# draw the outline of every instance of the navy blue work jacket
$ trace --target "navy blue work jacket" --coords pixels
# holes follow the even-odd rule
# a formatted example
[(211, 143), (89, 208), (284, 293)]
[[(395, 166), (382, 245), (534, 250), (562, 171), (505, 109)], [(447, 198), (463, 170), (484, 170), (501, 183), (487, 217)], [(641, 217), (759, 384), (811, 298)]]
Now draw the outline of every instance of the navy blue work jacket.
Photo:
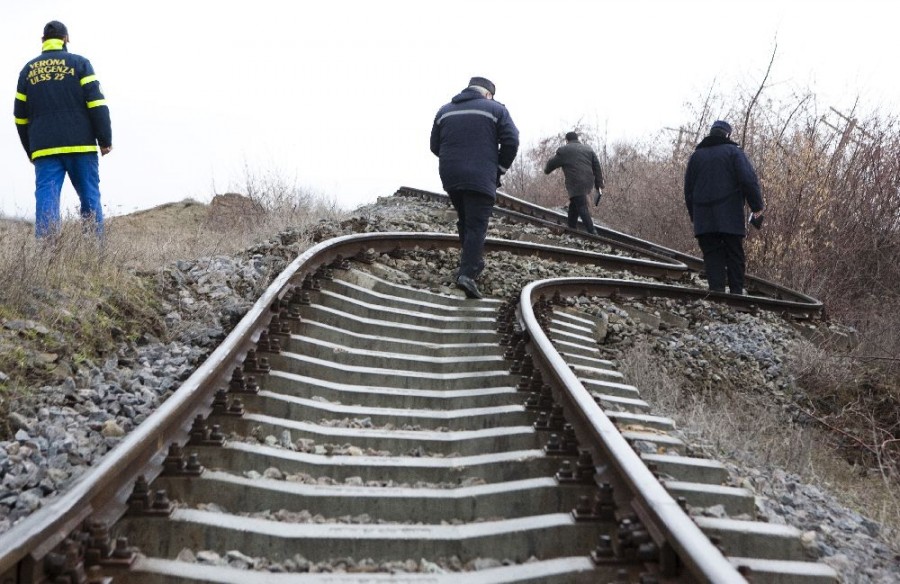
[(472, 190), (495, 198), (499, 175), (507, 171), (515, 159), (519, 144), (518, 130), (505, 106), (497, 101), (487, 99), (475, 90), (467, 88), (452, 98), (451, 102), (441, 107), (434, 120), (431, 133), (430, 146), (432, 152), (439, 157), (439, 172), (443, 187), (448, 192), (459, 190)]
[(694, 227), (694, 234), (719, 233), (738, 235), (746, 235), (745, 201), (753, 212), (762, 211), (764, 204), (756, 172), (743, 151), (733, 142), (723, 137), (707, 136), (697, 147), (689, 160), (685, 174), (684, 187), (685, 202)]
[(97, 146), (108, 147), (113, 143), (109, 111), (98, 80), (88, 59), (68, 52), (61, 39), (44, 40), (42, 54), (28, 62), (19, 75), (14, 105), (14, 118), (22, 145), (32, 160), (44, 156), (73, 153), (97, 152)]

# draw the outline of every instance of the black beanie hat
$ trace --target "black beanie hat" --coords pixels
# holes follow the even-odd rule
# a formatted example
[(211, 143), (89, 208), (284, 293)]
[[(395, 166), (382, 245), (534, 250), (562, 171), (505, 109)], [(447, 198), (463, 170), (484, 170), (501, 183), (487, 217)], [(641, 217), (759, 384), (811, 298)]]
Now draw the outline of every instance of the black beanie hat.
[(495, 85), (489, 80), (485, 78), (481, 77), (472, 77), (469, 82), (469, 86), (476, 86), (481, 87), (487, 90), (494, 96), (496, 92), (495, 89)]
[(565, 137), (566, 141), (574, 141), (579, 139), (579, 134), (576, 132), (573, 131), (566, 133)]
[(47, 23), (44, 28), (43, 33), (43, 37), (47, 39), (51, 38), (62, 39), (69, 34), (66, 27), (63, 23), (54, 20)]
[(721, 120), (716, 120), (712, 125), (710, 131), (710, 135), (720, 135), (725, 137), (729, 137), (732, 131), (731, 125), (725, 121)]

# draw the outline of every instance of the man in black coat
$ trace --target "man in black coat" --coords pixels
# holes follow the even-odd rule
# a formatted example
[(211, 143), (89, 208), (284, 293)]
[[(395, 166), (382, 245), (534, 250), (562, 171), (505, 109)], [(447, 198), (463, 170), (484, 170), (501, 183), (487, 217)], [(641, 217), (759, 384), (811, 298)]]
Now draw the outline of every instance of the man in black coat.
[(684, 184), (685, 201), (703, 257), (706, 276), (710, 290), (724, 292), (726, 281), (731, 294), (743, 294), (745, 263), (743, 240), (746, 234), (745, 203), (751, 208), (750, 220), (757, 226), (761, 225), (764, 204), (756, 172), (741, 148), (730, 139), (731, 127), (727, 122), (719, 120), (712, 124), (709, 135), (700, 142), (688, 162)]
[(505, 106), (494, 100), (495, 86), (490, 80), (480, 77), (472, 77), (467, 87), (439, 109), (434, 119), (430, 140), (430, 149), (439, 159), (439, 175), (458, 216), (457, 227), (462, 249), (456, 283), (468, 298), (482, 298), (475, 281), (484, 267), (483, 254), (484, 244), (500, 178), (509, 169), (515, 158), (519, 144), (518, 130)]
[(597, 189), (596, 201), (598, 204), (604, 183), (599, 159), (591, 147), (580, 142), (578, 134), (573, 131), (566, 134), (566, 144), (558, 149), (556, 153), (545, 165), (544, 172), (548, 174), (561, 167), (564, 173), (566, 190), (569, 196), (568, 217), (568, 227), (572, 229), (576, 228), (579, 216), (587, 233), (596, 234), (588, 205), (587, 196), (592, 190)]

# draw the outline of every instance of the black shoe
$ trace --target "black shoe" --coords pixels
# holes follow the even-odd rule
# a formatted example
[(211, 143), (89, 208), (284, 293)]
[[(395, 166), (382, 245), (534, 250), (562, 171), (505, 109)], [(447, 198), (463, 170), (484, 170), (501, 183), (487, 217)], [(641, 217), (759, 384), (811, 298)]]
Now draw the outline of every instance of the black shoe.
[(466, 276), (459, 276), (457, 279), (457, 287), (463, 290), (468, 298), (473, 299), (481, 299), (483, 296), (478, 289), (476, 283), (470, 278)]

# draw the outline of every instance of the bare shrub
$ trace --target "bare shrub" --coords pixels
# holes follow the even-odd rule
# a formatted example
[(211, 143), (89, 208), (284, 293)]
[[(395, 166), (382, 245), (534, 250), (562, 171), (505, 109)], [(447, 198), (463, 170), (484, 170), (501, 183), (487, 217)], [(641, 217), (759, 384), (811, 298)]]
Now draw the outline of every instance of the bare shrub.
[[(601, 151), (607, 189), (599, 210), (602, 224), (695, 255), (700, 255), (683, 201), (683, 173), (690, 154), (715, 117), (735, 120), (734, 138), (740, 139), (759, 176), (767, 208), (765, 227), (760, 231), (750, 229), (745, 243), (748, 272), (821, 298), (831, 316), (859, 330), (861, 346), (871, 356), (885, 359), (900, 354), (900, 201), (900, 124), (896, 117), (873, 112), (866, 115), (820, 107), (812, 93), (802, 92), (779, 99), (767, 97), (764, 87), (740, 88), (730, 97), (711, 91), (688, 107), (688, 120), (674, 134), (662, 132), (643, 143), (618, 143)], [(557, 207), (565, 199), (561, 183), (544, 176), (541, 169), (562, 139), (551, 135), (523, 152), (511, 172), (510, 193), (532, 201)]]
[(661, 155), (656, 145), (648, 144), (615, 143), (608, 158), (605, 196), (601, 206), (604, 223), (614, 229), (689, 253), (694, 251), (696, 247), (692, 227), (683, 203), (682, 184), (685, 163), (680, 157)]
[(326, 198), (298, 185), (297, 180), (286, 178), (277, 171), (257, 172), (245, 167), (243, 181), (230, 186), (228, 194), (216, 195), (209, 206), (190, 200), (164, 205), (152, 210), (155, 219), (149, 219), (140, 212), (131, 217), (113, 218), (108, 222), (107, 233), (108, 247), (119, 250), (127, 267), (139, 271), (152, 270), (176, 259), (229, 255), (249, 247), (286, 229), (301, 230), (324, 219), (340, 216), (342, 212), (335, 200)]
[(316, 217), (316, 221), (324, 215), (335, 215), (339, 207), (335, 198), (328, 199), (324, 196), (300, 185), (296, 177), (288, 177), (276, 169), (256, 171), (245, 165), (243, 179), (232, 190), (244, 195), (265, 212), (261, 217), (260, 226), (271, 232), (306, 224), (312, 216)]
[[(549, 208), (562, 208), (568, 206), (568, 194), (565, 188), (563, 171), (558, 170), (548, 175), (544, 173), (544, 168), (548, 160), (555, 155), (557, 149), (565, 144), (564, 133), (539, 139), (533, 146), (521, 150), (513, 165), (503, 179), (503, 190), (512, 195)], [(604, 146), (595, 130), (576, 124), (571, 130), (578, 132), (580, 141), (591, 146), (597, 154), (606, 180), (607, 172), (604, 162)]]
[(154, 280), (146, 277), (172, 261), (236, 254), (286, 229), (302, 230), (324, 218), (339, 215), (336, 205), (288, 182), (279, 182), (271, 172), (263, 182), (250, 173), (245, 189), (253, 197), (233, 196), (249, 203), (212, 230), (207, 206), (190, 199), (125, 216), (107, 218), (104, 240), (84, 231), (79, 217), (65, 217), (58, 237), (35, 240), (33, 227), (6, 221), (0, 222), (0, 316), (6, 325), (0, 331), (0, 413), (19, 391), (71, 376), (73, 364), (101, 359), (125, 341), (137, 339), (146, 332), (164, 339)]
[(30, 231), (21, 230), (0, 234), (0, 304), (8, 310), (29, 313), (29, 308), (36, 302), (50, 299), (48, 295), (73, 292), (102, 283), (110, 287), (122, 285), (124, 273), (118, 265), (117, 251), (104, 246), (92, 233), (85, 233), (79, 221), (68, 220), (63, 222), (61, 232), (56, 236), (37, 240)]
[(521, 151), (510, 170), (503, 178), (503, 190), (514, 196), (531, 201), (549, 208), (558, 208), (567, 204), (568, 199), (561, 172), (546, 175), (543, 171), (544, 166), (562, 144), (562, 136), (551, 136), (540, 140), (532, 146)]
[(826, 431), (825, 440), (865, 473), (876, 473), (889, 483), (900, 479), (900, 409), (900, 383), (895, 375), (890, 374), (853, 354), (804, 344), (796, 346), (788, 363), (788, 369), (805, 391), (798, 404), (803, 414), (812, 420)]
[[(656, 354), (649, 343), (637, 343), (620, 359), (619, 368), (628, 383), (635, 385), (657, 414), (672, 417), (679, 429), (695, 443), (706, 447), (712, 456), (738, 459), (760, 467), (777, 466), (795, 474), (810, 482), (827, 484), (864, 514), (884, 524), (886, 533), (900, 533), (900, 500), (895, 493), (896, 476), (883, 465), (875, 475), (866, 468), (835, 457), (833, 449), (833, 430), (816, 424), (799, 423), (763, 396), (736, 392), (706, 392), (701, 394), (690, 391), (690, 382), (669, 370), (664, 359)], [(810, 367), (821, 355), (815, 348), (807, 347), (814, 361), (805, 363)]]

